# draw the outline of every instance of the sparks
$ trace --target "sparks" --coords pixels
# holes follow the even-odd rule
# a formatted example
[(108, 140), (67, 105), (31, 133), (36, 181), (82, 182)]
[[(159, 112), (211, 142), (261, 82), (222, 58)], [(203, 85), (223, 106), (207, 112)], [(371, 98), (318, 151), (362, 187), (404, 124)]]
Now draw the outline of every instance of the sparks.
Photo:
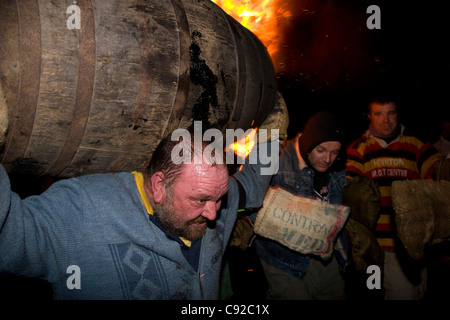
[(290, 11), (280, 6), (276, 5), (277, 0), (211, 0), (223, 9), (228, 14), (238, 21), (242, 25), (254, 33), (266, 47), (272, 59), (280, 46), (280, 31), (279, 22), (283, 19), (288, 19), (293, 16)]
[(242, 138), (238, 141), (235, 142), (229, 146), (227, 146), (233, 150), (234, 150), (235, 154), (243, 159), (244, 159), (249, 155), (253, 148), (255, 144), (255, 141), (256, 137), (255, 137), (257, 129), (252, 129), (247, 130), (250, 131)]

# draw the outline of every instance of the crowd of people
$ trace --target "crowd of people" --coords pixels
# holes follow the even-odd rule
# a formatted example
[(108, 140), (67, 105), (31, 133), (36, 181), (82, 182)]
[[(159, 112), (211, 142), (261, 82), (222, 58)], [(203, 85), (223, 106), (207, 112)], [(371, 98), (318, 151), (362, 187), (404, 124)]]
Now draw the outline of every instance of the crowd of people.
[[(380, 97), (369, 102), (367, 112), (369, 127), (359, 138), (346, 146), (345, 129), (335, 114), (323, 111), (313, 115), (299, 134), (281, 144), (278, 170), (271, 175), (261, 174), (261, 169), (274, 164), (245, 162), (241, 169), (231, 173), (225, 161), (208, 160), (203, 156), (209, 145), (204, 142), (199, 151), (193, 141), (183, 150), (191, 161), (184, 164), (174, 164), (171, 157), (175, 147), (180, 141), (172, 141), (170, 135), (161, 140), (146, 171), (90, 175), (58, 181), (42, 194), (24, 198), (11, 190), (11, 182), (4, 168), (0, 165), (0, 274), (24, 276), (43, 279), (51, 284), (52, 299), (212, 299), (240, 297), (236, 273), (224, 272), (235, 260), (228, 254), (238, 225), (243, 222), (248, 232), (243, 255), (254, 254), (254, 261), (262, 270), (254, 284), (264, 288), (263, 299), (318, 299), (335, 300), (368, 298), (404, 300), (427, 299), (429, 266), (426, 260), (416, 261), (410, 257), (396, 231), (395, 210), (392, 199), (392, 182), (423, 179), (439, 182), (450, 178), (436, 168), (448, 167), (450, 136), (448, 123), (443, 125), (442, 137), (434, 143), (421, 141), (400, 122), (400, 113), (395, 100)], [(348, 206), (350, 211), (347, 222), (329, 246), (331, 252), (326, 259), (318, 255), (293, 250), (276, 240), (257, 235), (252, 227), (258, 218), (258, 210), (263, 206), (267, 188), (283, 189), (295, 197), (314, 199), (318, 209), (322, 203)], [(381, 286), (368, 288), (368, 266), (378, 266)], [(223, 288), (230, 284), (235, 286), (223, 296)], [(448, 253), (444, 244), (439, 257), (446, 257)], [(260, 143), (269, 145), (281, 143), (275, 140)], [(266, 146), (266, 150), (279, 150)], [(440, 287), (432, 282), (432, 288)]]

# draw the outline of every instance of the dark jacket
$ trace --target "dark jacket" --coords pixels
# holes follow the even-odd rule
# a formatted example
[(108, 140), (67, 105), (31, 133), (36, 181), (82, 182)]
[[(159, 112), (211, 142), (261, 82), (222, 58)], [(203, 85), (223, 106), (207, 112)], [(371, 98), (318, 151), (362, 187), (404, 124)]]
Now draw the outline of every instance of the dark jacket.
[[(313, 185), (314, 177), (314, 170), (307, 166), (303, 158), (301, 157), (298, 145), (299, 134), (297, 137), (287, 142), (281, 153), (280, 158), (279, 170), (277, 174), (272, 177), (271, 186), (281, 186), (286, 190), (294, 194), (310, 197), (314, 197)], [(274, 241), (261, 237), (257, 237), (255, 244), (256, 250), (259, 256), (268, 263), (280, 269), (285, 272), (301, 279), (305, 275), (312, 256), (299, 253), (292, 250)], [(338, 171), (330, 171), (328, 175), (329, 204), (342, 204), (342, 193), (346, 183), (345, 174), (345, 169)], [(335, 254), (341, 265), (345, 266), (346, 262), (346, 252), (339, 253), (335, 249)], [(339, 238), (345, 247), (343, 251), (346, 251), (346, 243), (344, 234), (343, 232)]]

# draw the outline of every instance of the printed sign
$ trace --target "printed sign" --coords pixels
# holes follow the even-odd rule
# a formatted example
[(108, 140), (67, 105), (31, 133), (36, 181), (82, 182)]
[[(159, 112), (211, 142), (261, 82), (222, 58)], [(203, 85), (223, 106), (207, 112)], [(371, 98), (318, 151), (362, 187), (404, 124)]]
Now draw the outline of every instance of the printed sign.
[(256, 233), (262, 236), (276, 241), (286, 246), (291, 249), (304, 254), (315, 254), (327, 260), (332, 254), (335, 240), (339, 232), (343, 227), (349, 215), (350, 208), (346, 206), (331, 204), (312, 199), (294, 195), (281, 188), (271, 188), (267, 191), (262, 208), (258, 213), (255, 223), (254, 229)]

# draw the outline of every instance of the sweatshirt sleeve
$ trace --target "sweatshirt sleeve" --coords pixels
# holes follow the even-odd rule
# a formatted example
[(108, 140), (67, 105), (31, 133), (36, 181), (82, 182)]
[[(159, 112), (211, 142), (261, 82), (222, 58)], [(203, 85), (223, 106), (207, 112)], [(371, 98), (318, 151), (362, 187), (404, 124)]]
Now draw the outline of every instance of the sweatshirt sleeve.
[(17, 194), (11, 191), (9, 178), (4, 168), (0, 164), (0, 273), (13, 274), (42, 278), (51, 282), (66, 272), (70, 255), (73, 251), (79, 236), (79, 230), (83, 201), (76, 187), (68, 183), (57, 183), (40, 196), (32, 196), (22, 200)]
[(257, 144), (246, 159), (242, 169), (235, 174), (234, 177), (242, 186), (245, 192), (246, 201), (245, 202), (245, 208), (250, 209), (258, 208), (262, 206), (264, 197), (273, 175), (278, 171), (279, 163), (279, 154), (280, 146), (279, 141), (274, 141), (267, 143), (263, 143)]
[(357, 176), (364, 176), (364, 164), (362, 154), (364, 146), (362, 143), (354, 142), (356, 143), (351, 144), (347, 149), (346, 174), (347, 180), (350, 180)]

